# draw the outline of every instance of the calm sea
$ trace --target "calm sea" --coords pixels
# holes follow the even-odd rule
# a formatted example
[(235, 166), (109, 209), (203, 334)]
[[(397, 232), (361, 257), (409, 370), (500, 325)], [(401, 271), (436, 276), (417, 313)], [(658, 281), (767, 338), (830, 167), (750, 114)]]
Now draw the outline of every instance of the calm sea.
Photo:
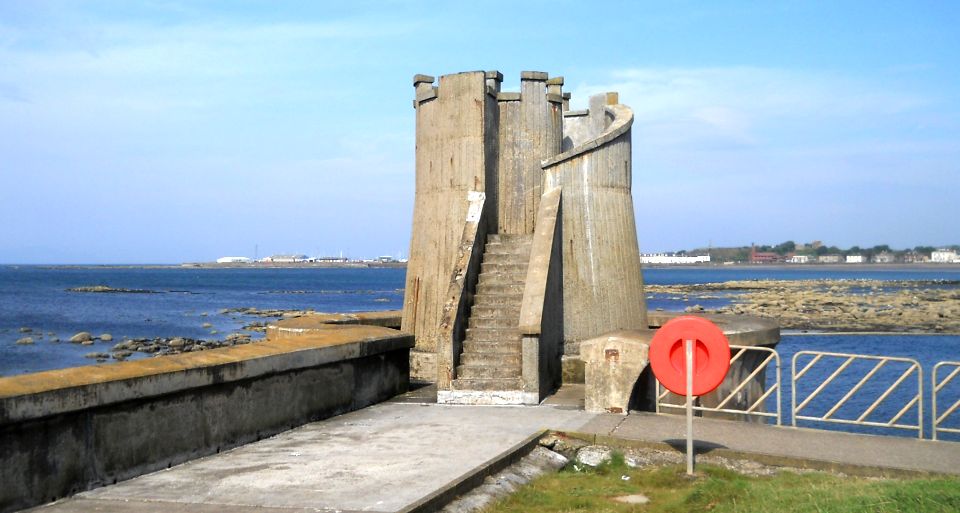
[[(240, 330), (247, 324), (264, 319), (220, 311), (233, 308), (284, 309), (311, 309), (324, 312), (342, 312), (399, 309), (402, 304), (405, 271), (401, 269), (324, 269), (66, 268), (27, 266), (0, 266), (0, 375), (10, 375), (96, 363), (84, 357), (87, 352), (105, 351), (122, 338), (183, 337), (215, 339)], [(790, 359), (799, 349), (904, 356), (917, 359), (923, 367), (925, 387), (929, 389), (929, 376), (935, 362), (960, 359), (960, 336), (890, 335), (785, 335), (779, 345), (784, 381), (789, 381)], [(685, 284), (760, 279), (802, 280), (809, 279), (960, 280), (960, 269), (811, 269), (810, 268), (646, 268), (643, 279), (649, 284)], [(66, 342), (75, 332), (110, 333), (115, 342), (83, 346)], [(152, 291), (144, 294), (112, 294), (68, 292), (69, 288), (93, 285)], [(650, 307), (679, 312), (691, 304), (678, 298), (656, 297), (648, 301)], [(36, 339), (33, 345), (17, 345), (16, 340), (28, 335)], [(877, 410), (878, 419), (894, 408), (893, 401)], [(783, 394), (785, 410), (789, 408), (789, 385), (785, 383)], [(707, 307), (725, 300), (709, 299), (698, 302)], [(31, 333), (21, 333), (20, 328), (31, 328)]]

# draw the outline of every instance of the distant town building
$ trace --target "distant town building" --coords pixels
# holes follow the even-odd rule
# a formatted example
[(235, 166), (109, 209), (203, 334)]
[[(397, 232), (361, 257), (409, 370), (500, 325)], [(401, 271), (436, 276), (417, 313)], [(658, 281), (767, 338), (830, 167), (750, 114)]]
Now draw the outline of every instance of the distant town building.
[(688, 264), (709, 263), (711, 259), (710, 255), (684, 256), (673, 254), (662, 253), (658, 254), (640, 254), (641, 264)]
[(847, 255), (845, 261), (848, 264), (859, 264), (864, 263), (865, 260), (863, 255)]
[(328, 263), (344, 263), (348, 262), (348, 258), (341, 256), (320, 256), (322, 257), (317, 257), (313, 259), (315, 262)]
[(913, 251), (905, 253), (903, 259), (905, 263), (924, 263), (930, 261), (930, 257), (924, 254)]
[(221, 264), (232, 263), (252, 263), (253, 261), (251, 258), (238, 256), (228, 256), (222, 257), (217, 259), (216, 262)]
[(948, 249), (938, 249), (931, 253), (930, 261), (934, 263), (960, 263), (960, 256), (956, 251)]
[(873, 256), (872, 261), (879, 264), (887, 264), (896, 262), (896, 258), (894, 254), (889, 252), (883, 251), (885, 252), (878, 253)]
[(262, 262), (277, 263), (296, 263), (308, 261), (308, 256), (301, 254), (281, 255), (274, 255), (266, 257), (261, 260)]
[(818, 262), (822, 264), (836, 263), (840, 263), (842, 256), (835, 254), (829, 254), (827, 255), (820, 255), (818, 258)]
[(811, 259), (810, 255), (791, 255), (787, 260), (788, 263), (799, 264), (805, 264), (810, 263)]
[(755, 264), (783, 262), (783, 257), (777, 253), (771, 252), (757, 252), (755, 246), (751, 248), (750, 262)]

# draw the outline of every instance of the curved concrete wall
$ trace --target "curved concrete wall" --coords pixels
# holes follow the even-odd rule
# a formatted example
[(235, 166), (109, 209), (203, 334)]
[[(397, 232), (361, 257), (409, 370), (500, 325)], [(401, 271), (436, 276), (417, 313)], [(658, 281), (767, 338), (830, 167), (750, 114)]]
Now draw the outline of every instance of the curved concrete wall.
[(646, 310), (631, 192), (631, 139), (632, 111), (622, 104), (602, 105), (607, 101), (615, 101), (615, 94), (591, 98), (591, 109), (588, 116), (580, 116), (584, 123), (576, 123), (575, 131), (580, 138), (584, 132), (593, 136), (569, 150), (542, 163), (548, 185), (562, 187), (564, 353), (569, 356), (579, 354), (579, 342), (613, 330), (642, 329), (647, 327)]

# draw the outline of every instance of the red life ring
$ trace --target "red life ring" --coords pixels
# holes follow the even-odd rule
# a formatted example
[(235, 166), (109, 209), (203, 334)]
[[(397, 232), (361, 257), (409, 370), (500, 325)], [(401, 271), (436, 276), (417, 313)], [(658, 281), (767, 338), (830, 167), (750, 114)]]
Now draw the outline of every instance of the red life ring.
[(690, 316), (681, 316), (670, 320), (657, 330), (651, 342), (649, 353), (650, 365), (655, 376), (669, 391), (686, 396), (686, 369), (684, 341), (695, 340), (693, 384), (693, 395), (699, 396), (711, 392), (721, 384), (729, 370), (730, 362), (730, 352), (728, 340), (721, 329), (712, 322), (702, 317)]

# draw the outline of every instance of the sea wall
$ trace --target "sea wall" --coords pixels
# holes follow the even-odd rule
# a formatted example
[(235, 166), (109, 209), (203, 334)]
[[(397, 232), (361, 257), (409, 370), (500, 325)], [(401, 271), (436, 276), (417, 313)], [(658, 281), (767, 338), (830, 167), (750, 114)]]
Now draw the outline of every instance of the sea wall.
[(382, 326), (331, 325), (311, 330), (309, 336), (294, 336), (252, 344), (150, 359), (43, 372), (0, 379), (0, 513), (22, 509), (248, 443), (303, 424), (368, 406), (405, 391), (409, 382), (409, 353), (414, 337)]

